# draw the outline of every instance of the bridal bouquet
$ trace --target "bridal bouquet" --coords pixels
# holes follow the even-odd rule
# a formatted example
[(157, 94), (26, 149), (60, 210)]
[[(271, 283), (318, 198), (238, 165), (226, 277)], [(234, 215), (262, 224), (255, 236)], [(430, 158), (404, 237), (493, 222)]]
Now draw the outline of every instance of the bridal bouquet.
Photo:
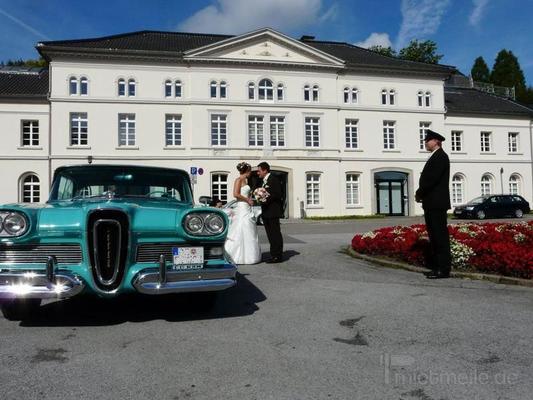
[(270, 195), (266, 190), (266, 189), (261, 187), (254, 190), (253, 195), (257, 202), (264, 203)]

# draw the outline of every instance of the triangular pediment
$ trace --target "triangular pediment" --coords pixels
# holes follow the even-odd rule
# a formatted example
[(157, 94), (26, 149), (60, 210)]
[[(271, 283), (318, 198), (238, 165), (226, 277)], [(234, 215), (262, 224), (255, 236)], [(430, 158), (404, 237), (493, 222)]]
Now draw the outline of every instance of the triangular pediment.
[(201, 48), (195, 49), (185, 53), (184, 57), (191, 59), (225, 60), (232, 61), (258, 63), (270, 63), (297, 64), (338, 67), (344, 65), (343, 61), (326, 53), (320, 51), (306, 44), (275, 31), (269, 28), (261, 29), (261, 30), (238, 36), (233, 37)]

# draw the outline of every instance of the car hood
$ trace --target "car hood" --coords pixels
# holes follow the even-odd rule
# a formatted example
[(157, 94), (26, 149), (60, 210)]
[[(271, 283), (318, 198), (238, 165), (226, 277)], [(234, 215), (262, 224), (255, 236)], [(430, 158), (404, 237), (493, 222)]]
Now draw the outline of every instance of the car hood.
[(104, 209), (113, 209), (122, 211), (128, 215), (131, 224), (130, 226), (133, 231), (138, 231), (159, 233), (176, 231), (177, 226), (179, 226), (184, 215), (192, 209), (190, 204), (142, 199), (83, 199), (71, 201), (61, 201), (42, 204), (12, 204), (0, 206), (0, 209), (5, 209), (23, 212), (30, 219), (30, 232), (23, 236), (29, 238), (37, 236), (41, 238), (49, 236), (78, 236), (81, 231), (86, 231), (87, 217), (93, 210)]

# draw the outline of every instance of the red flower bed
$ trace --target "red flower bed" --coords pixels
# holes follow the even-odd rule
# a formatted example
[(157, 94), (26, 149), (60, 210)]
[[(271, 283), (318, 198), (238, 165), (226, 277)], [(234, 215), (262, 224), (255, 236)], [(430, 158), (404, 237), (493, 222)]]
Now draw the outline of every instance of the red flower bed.
[[(528, 222), (508, 223), (461, 224), (448, 226), (451, 241), (452, 261), (452, 268), (458, 269), (499, 274), (530, 279), (533, 277), (533, 221)], [(425, 256), (429, 248), (429, 244), (425, 225), (418, 224), (406, 227), (399, 226), (382, 228), (360, 235), (355, 235), (352, 241), (352, 248), (356, 251), (363, 254), (387, 256), (420, 266), (424, 265)]]

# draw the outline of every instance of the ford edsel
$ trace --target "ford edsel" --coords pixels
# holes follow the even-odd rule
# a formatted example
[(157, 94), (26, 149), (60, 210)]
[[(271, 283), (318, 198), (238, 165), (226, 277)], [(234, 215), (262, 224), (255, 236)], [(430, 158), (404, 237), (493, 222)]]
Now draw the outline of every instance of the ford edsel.
[(217, 291), (232, 287), (236, 282), (236, 267), (225, 258), (224, 245), (228, 223), (226, 213), (213, 208), (194, 208), (189, 175), (182, 170), (150, 167), (106, 165), (84, 165), (58, 168), (55, 173), (49, 199), (46, 204), (12, 204), (0, 206), (0, 304), (4, 316), (9, 319), (22, 319), (37, 309), (43, 299), (64, 299), (84, 293), (104, 297), (135, 292), (150, 295), (192, 292), (200, 292), (205, 304), (212, 305)]

